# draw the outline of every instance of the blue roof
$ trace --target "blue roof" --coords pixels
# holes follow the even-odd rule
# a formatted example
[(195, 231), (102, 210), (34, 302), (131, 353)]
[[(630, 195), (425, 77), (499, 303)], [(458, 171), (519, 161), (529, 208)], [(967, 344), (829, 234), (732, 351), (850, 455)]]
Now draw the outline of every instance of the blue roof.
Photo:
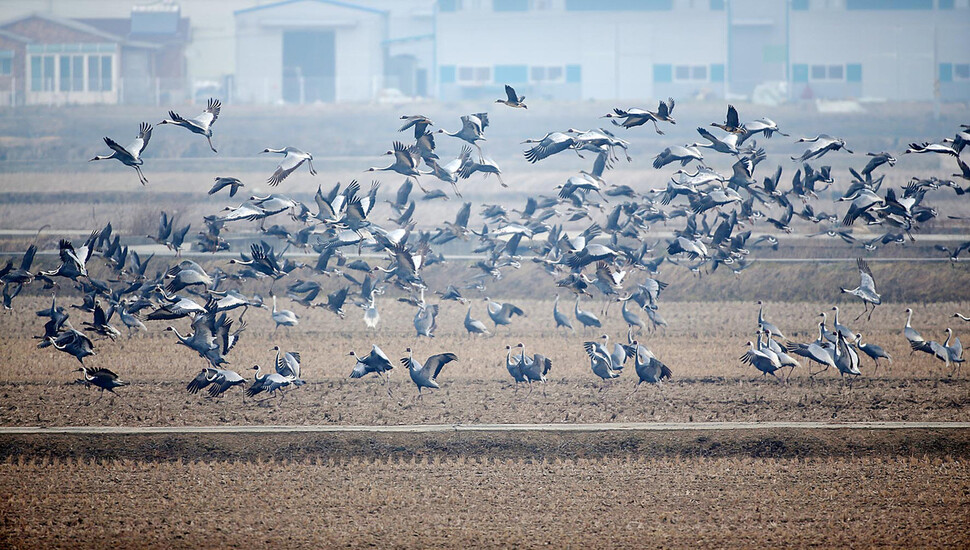
[(388, 11), (349, 2), (338, 0), (282, 0), (271, 4), (268, 4), (234, 11), (234, 15), (279, 7), (282, 6), (299, 2), (309, 1), (362, 11), (370, 13), (385, 15), (389, 13)]

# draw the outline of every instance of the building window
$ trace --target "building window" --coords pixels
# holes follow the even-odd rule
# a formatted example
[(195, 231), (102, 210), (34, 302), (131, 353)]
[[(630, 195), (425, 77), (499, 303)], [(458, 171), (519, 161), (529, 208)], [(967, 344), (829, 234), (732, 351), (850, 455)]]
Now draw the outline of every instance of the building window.
[(673, 0), (565, 0), (565, 7), (567, 11), (668, 11), (673, 9)]
[(80, 92), (84, 91), (84, 55), (59, 55), (59, 82), (58, 89), (62, 92)]
[(451, 65), (443, 65), (439, 67), (439, 79), (442, 84), (453, 84), (456, 79), (456, 70), (455, 66)]
[(666, 83), (672, 81), (672, 65), (668, 64), (653, 64), (653, 81), (659, 83)]
[(845, 81), (845, 65), (811, 65), (809, 71), (809, 78), (813, 81)]
[(678, 65), (674, 67), (673, 80), (686, 82), (690, 81), (697, 82), (704, 82), (708, 81), (708, 67), (705, 65)]
[(53, 91), (55, 88), (55, 55), (33, 55), (30, 60), (31, 74), (31, 91), (37, 92), (44, 91)]
[(458, 67), (457, 72), (457, 80), (459, 84), (469, 85), (472, 84), (482, 84), (491, 83), (492, 79), (492, 72), (490, 67), (469, 67)]
[(710, 80), (713, 82), (723, 82), (725, 74), (725, 66), (722, 64), (712, 64), (710, 68)]
[(582, 75), (581, 65), (576, 64), (572, 65), (566, 65), (566, 82), (571, 83), (581, 83), (581, 73)]
[(93, 55), (88, 57), (88, 91), (98, 91), (107, 92), (112, 90), (112, 56), (101, 56)]
[(792, 10), (799, 11), (807, 11), (809, 8), (809, 0), (792, 0)]
[(566, 77), (566, 72), (562, 66), (532, 66), (530, 69), (530, 81), (538, 83), (560, 83), (565, 81)]
[(710, 10), (715, 11), (723, 11), (725, 8), (725, 0), (710, 0)]
[(933, 10), (933, 0), (847, 0), (846, 5), (847, 9), (852, 10)]
[(846, 80), (849, 82), (862, 82), (862, 64), (846, 64)]
[(461, 0), (438, 0), (438, 8), (439, 12), (455, 12), (461, 10)]
[(7, 76), (12, 74), (12, 57), (0, 57), (0, 76)]
[(528, 81), (528, 76), (529, 72), (526, 65), (496, 65), (494, 71), (495, 82), (501, 84), (507, 84), (524, 83)]
[(970, 64), (966, 63), (956, 63), (958, 64), (953, 64), (952, 68), (953, 80), (956, 81), (963, 81), (970, 80)]
[(529, 0), (493, 0), (493, 10), (497, 12), (524, 12), (529, 10)]

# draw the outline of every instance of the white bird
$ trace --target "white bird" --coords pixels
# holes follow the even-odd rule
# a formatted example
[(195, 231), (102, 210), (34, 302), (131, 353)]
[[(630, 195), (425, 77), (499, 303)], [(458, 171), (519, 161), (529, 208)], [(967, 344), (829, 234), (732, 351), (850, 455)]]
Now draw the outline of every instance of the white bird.
[(298, 316), (293, 312), (289, 310), (277, 310), (277, 300), (275, 295), (272, 296), (273, 302), (273, 309), (271, 315), (276, 325), (274, 331), (278, 330), (279, 326), (296, 326), (299, 322)]
[(266, 148), (261, 153), (273, 153), (282, 154), (285, 156), (267, 182), (271, 186), (277, 186), (289, 175), (306, 162), (311, 175), (317, 175), (312, 165), (312, 154), (300, 150), (294, 147), (287, 146), (281, 149)]
[[(840, 288), (841, 292), (851, 294), (861, 299), (864, 304), (864, 312), (859, 315), (857, 319), (868, 312), (867, 321), (871, 318), (872, 313), (877, 305), (881, 304), (881, 297), (876, 291), (875, 283), (872, 272), (865, 260), (858, 258), (857, 265), (860, 275), (860, 282), (859, 286), (853, 289)], [(870, 312), (869, 308), (869, 304), (873, 304)]]

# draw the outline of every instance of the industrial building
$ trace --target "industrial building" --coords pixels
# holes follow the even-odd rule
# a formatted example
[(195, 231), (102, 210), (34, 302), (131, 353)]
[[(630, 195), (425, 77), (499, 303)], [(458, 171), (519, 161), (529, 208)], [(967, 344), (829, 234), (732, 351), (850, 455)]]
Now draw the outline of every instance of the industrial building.
[[(599, 99), (640, 101), (664, 98), (743, 98), (773, 96), (776, 100), (863, 98), (908, 101), (970, 101), (970, 0), (237, 0), (195, 0), (181, 3), (182, 15), (174, 42), (184, 51), (183, 82), (172, 86), (168, 98), (218, 94), (230, 103), (301, 103), (435, 97), (445, 101), (500, 97), (505, 83), (532, 99), (567, 100)], [(161, 12), (180, 8), (174, 1), (134, 2), (130, 0), (0, 0), (1, 12), (19, 16), (14, 21), (0, 24), (0, 88), (11, 79), (28, 78), (26, 43), (40, 44), (37, 36), (26, 36), (16, 22), (31, 14), (53, 21), (70, 21), (112, 36), (84, 41), (113, 45), (114, 77), (123, 77), (139, 48), (158, 59), (159, 37), (135, 33), (139, 10)], [(74, 94), (76, 101), (130, 101), (146, 95), (106, 93), (84, 84), (87, 98)], [(97, 23), (113, 13), (130, 12), (130, 31)], [(26, 103), (50, 98), (27, 90), (19, 99)], [(43, 60), (41, 81), (60, 89), (59, 73), (45, 81)]]

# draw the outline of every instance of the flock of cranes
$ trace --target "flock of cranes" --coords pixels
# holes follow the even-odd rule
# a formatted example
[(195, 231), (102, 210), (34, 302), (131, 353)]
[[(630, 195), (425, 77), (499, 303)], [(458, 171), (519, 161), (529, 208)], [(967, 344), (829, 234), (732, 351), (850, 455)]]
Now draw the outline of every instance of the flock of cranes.
[[(59, 243), (60, 266), (48, 271), (31, 272), (37, 246), (30, 246), (17, 269), (11, 260), (0, 272), (5, 309), (25, 286), (37, 280), (54, 290), (62, 278), (71, 281), (84, 294), (83, 304), (71, 306), (93, 315), (82, 331), (75, 328), (55, 295), (50, 307), (36, 313), (49, 319), (38, 347), (49, 346), (78, 358), (85, 382), (110, 392), (126, 384), (107, 368), (88, 368), (83, 361), (96, 353), (92, 336), (114, 340), (123, 334), (112, 324), (115, 313), (128, 332), (148, 330), (144, 322), (190, 318), (191, 332), (184, 335), (169, 324), (179, 344), (193, 350), (206, 364), (186, 389), (215, 397), (249, 381), (228, 367), (228, 356), (246, 328), (246, 311), (269, 309), (260, 294), (244, 295), (231, 281), (268, 281), (274, 334), (300, 326), (300, 315), (277, 304), (278, 280), (287, 279), (286, 296), (301, 307), (325, 309), (344, 319), (348, 300), (363, 308), (365, 326), (375, 330), (381, 321), (376, 298), (394, 287), (415, 310), (413, 324), (417, 337), (434, 337), (440, 307), (451, 300), (469, 305), (463, 322), (467, 333), (488, 336), (502, 326), (510, 337), (517, 318), (527, 314), (520, 306), (484, 296), (487, 283), (501, 279), (503, 270), (519, 269), (527, 251), (537, 268), (549, 274), (557, 290), (574, 294), (573, 317), (584, 332), (603, 327), (597, 312), (581, 309), (581, 298), (604, 297), (603, 316), (612, 303), (622, 302), (621, 314), (628, 327), (626, 342), (609, 346), (609, 335), (582, 344), (594, 375), (604, 380), (616, 379), (632, 359), (638, 382), (658, 384), (673, 373), (635, 334), (668, 325), (660, 313), (660, 294), (667, 285), (656, 278), (663, 262), (698, 272), (726, 266), (738, 275), (751, 264), (750, 251), (759, 246), (777, 246), (779, 238), (771, 234), (749, 241), (756, 225), (779, 235), (791, 233), (794, 218), (829, 227), (813, 234), (840, 238), (869, 251), (913, 236), (922, 224), (940, 215), (926, 199), (952, 188), (958, 196), (967, 192), (956, 181), (914, 177), (903, 189), (881, 189), (885, 175), (874, 175), (897, 162), (889, 152), (869, 153), (861, 172), (850, 167), (851, 185), (831, 206), (850, 203), (845, 215), (823, 212), (819, 194), (835, 181), (831, 167), (809, 165), (832, 151), (853, 154), (843, 139), (822, 134), (796, 141), (809, 144), (787, 190), (782, 190), (783, 165), (758, 183), (755, 169), (767, 156), (754, 137), (787, 136), (771, 118), (744, 121), (730, 104), (724, 121), (709, 124), (724, 135), (696, 127), (704, 142), (668, 146), (652, 160), (655, 170), (680, 162), (664, 188), (640, 189), (606, 183), (606, 173), (623, 157), (630, 161), (629, 142), (606, 129), (552, 131), (540, 138), (526, 138), (525, 160), (534, 164), (568, 152), (593, 154), (593, 166), (555, 187), (555, 195), (529, 196), (521, 210), (483, 203), (481, 230), (469, 226), (472, 202), (463, 202), (454, 220), (438, 224), (432, 231), (416, 231), (414, 183), (429, 197), (445, 195), (440, 189), (428, 190), (421, 182), (432, 178), (448, 184), (460, 198), (459, 183), (478, 173), (507, 187), (500, 168), (481, 148), (490, 119), (485, 112), (462, 115), (459, 131), (429, 130), (435, 123), (424, 115), (404, 115), (400, 132), (413, 131), (414, 143), (395, 141), (386, 153), (394, 162), (367, 172), (392, 172), (407, 178), (388, 203), (395, 214), (386, 224), (372, 216), (382, 184), (374, 181), (366, 192), (357, 181), (316, 191), (312, 206), (282, 194), (252, 195), (242, 203), (205, 217), (194, 247), (206, 253), (231, 249), (224, 236), (231, 224), (254, 221), (265, 236), (225, 264), (209, 268), (184, 258), (150, 276), (147, 267), (154, 257), (141, 258), (108, 223), (77, 248), (67, 239)], [(843, 325), (836, 309), (834, 331), (827, 330), (824, 311), (815, 342), (791, 342), (759, 311), (756, 336), (741, 359), (766, 376), (799, 365), (798, 357), (844, 375), (860, 375), (859, 354), (892, 361), (887, 352)], [(424, 272), (445, 258), (433, 249), (454, 239), (475, 240), (481, 259), (473, 264), (470, 280), (434, 292), (440, 303), (427, 302)], [(300, 353), (276, 348), (275, 370), (263, 375), (259, 364), (245, 394), (283, 394), (285, 388), (302, 385)], [(544, 383), (554, 363), (542, 353), (527, 354), (522, 342), (506, 348), (506, 368), (515, 383)], [(626, 132), (650, 122), (661, 136), (659, 123), (676, 124), (672, 97), (652, 111), (641, 108), (616, 109), (602, 117)], [(446, 364), (459, 360), (453, 352), (438, 353), (419, 363), (408, 347), (401, 361), (418, 390), (438, 387), (437, 378)], [(90, 160), (114, 159), (135, 169), (142, 186), (149, 183), (141, 169), (154, 127), (142, 122), (137, 138), (126, 148), (105, 136), (113, 154)], [(924, 341), (907, 322), (905, 334), (915, 352), (927, 352), (952, 367), (962, 363), (962, 346), (948, 328), (946, 342)], [(261, 151), (284, 156), (265, 183), (277, 188), (304, 164), (316, 176), (312, 153), (288, 146)], [(205, 137), (213, 154), (213, 127), (221, 113), (221, 102), (211, 98), (202, 114), (189, 120), (172, 111), (159, 125), (177, 125)], [(903, 153), (938, 154), (954, 158), (960, 171), (955, 178), (970, 179), (960, 154), (970, 140), (966, 124), (950, 140), (912, 145)], [(859, 286), (840, 290), (862, 300), (867, 321), (881, 301), (870, 266), (858, 259)], [(374, 374), (386, 381), (394, 364), (376, 344), (369, 354), (355, 357), (351, 379)], [(162, 212), (155, 241), (181, 254), (191, 225), (177, 226), (175, 217)], [(440, 164), (435, 134), (443, 134), (464, 142), (459, 156)], [(667, 242), (647, 243), (651, 224), (672, 224), (681, 217), (684, 223)], [(387, 254), (387, 265), (372, 265), (360, 258), (351, 261), (343, 251), (366, 248)], [(858, 220), (887, 232), (873, 241), (857, 242), (851, 228)], [(473, 307), (462, 291), (481, 293), (492, 328), (473, 317)], [(217, 177), (208, 195), (227, 189), (231, 198), (245, 185), (236, 177)], [(555, 329), (574, 333), (573, 320), (561, 309), (557, 292), (552, 313)], [(319, 253), (316, 262), (306, 265), (286, 256), (289, 247)], [(88, 272), (93, 256), (99, 255), (113, 278), (100, 280)], [(526, 110), (525, 99), (506, 85), (506, 97), (495, 102)], [(321, 301), (322, 277), (347, 281)], [(731, 173), (722, 176), (704, 155), (731, 161)], [(288, 215), (299, 229), (265, 223)], [(589, 220), (580, 233), (567, 232), (563, 224)], [(946, 252), (955, 260), (970, 242)], [(270, 242), (284, 242), (282, 252)]]

